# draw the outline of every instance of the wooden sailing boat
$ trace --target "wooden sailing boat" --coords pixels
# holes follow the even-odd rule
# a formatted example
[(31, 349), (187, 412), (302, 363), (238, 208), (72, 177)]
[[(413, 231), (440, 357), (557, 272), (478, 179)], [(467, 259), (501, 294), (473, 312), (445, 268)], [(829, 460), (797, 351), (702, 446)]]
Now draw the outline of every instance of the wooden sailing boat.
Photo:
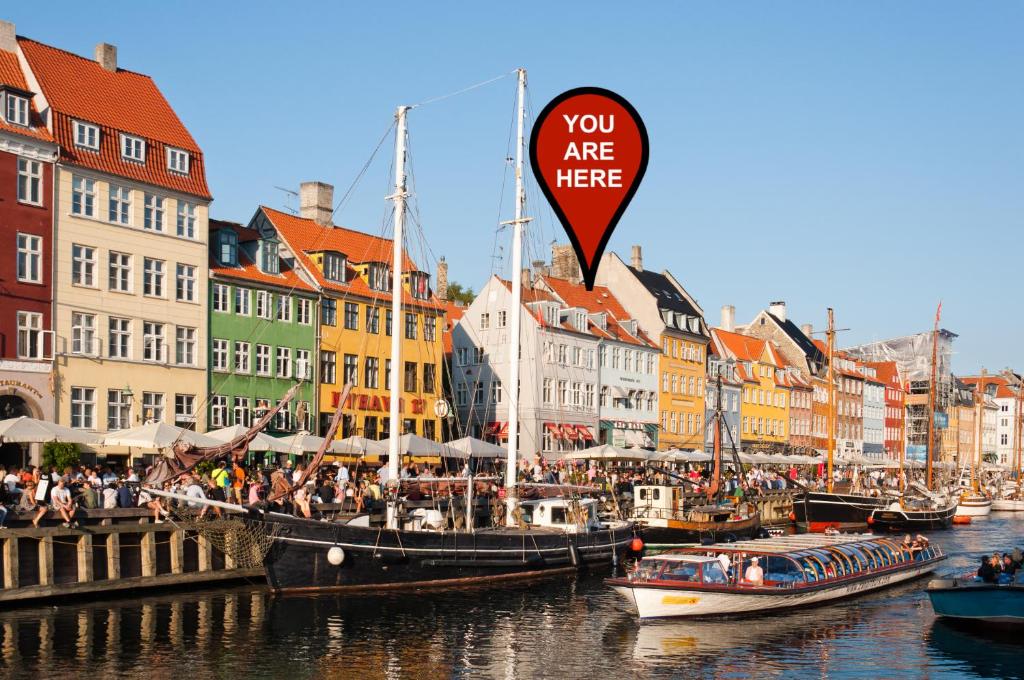
[(969, 487), (961, 493), (958, 507), (956, 511), (957, 516), (975, 517), (986, 516), (990, 514), (992, 509), (992, 500), (981, 490), (978, 479), (978, 470), (982, 457), (983, 420), (984, 416), (985, 382), (988, 373), (983, 369), (975, 393), (975, 444), (971, 459)]
[(807, 491), (794, 501), (792, 517), (799, 531), (808, 532), (863, 530), (868, 528), (868, 518), (873, 511), (886, 506), (886, 500), (880, 496), (870, 496), (853, 493), (841, 494), (834, 491), (834, 471), (836, 408), (834, 363), (835, 345), (834, 309), (828, 307), (827, 361), (828, 403), (829, 407), (827, 445), (826, 491)]
[(1016, 477), (1015, 484), (1004, 484), (999, 498), (993, 500), (992, 511), (1009, 512), (1024, 512), (1024, 489), (1022, 489), (1022, 456), (1021, 437), (1022, 397), (1024, 397), (1024, 383), (1010, 373), (1006, 374), (1016, 380), (1016, 394), (1014, 402), (1013, 451), (1012, 470)]

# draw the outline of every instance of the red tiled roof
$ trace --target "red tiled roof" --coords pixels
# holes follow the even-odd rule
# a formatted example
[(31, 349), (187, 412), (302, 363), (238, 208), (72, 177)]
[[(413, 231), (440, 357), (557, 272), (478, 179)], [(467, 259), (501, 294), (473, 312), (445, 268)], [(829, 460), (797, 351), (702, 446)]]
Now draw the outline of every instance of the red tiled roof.
[[(201, 150), (153, 81), (149, 76), (122, 69), (112, 72), (105, 70), (95, 61), (19, 36), (19, 45), (53, 112), (52, 133), (62, 149), (62, 159), (69, 163), (210, 199)], [(99, 125), (100, 131), (100, 148), (98, 152), (76, 148), (74, 144), (72, 118)], [(142, 137), (147, 141), (145, 163), (122, 160), (120, 150), (120, 132)], [(190, 152), (189, 173), (185, 175), (167, 170), (166, 146), (178, 148)]]
[(864, 362), (866, 366), (874, 367), (878, 381), (891, 387), (902, 388), (897, 365), (895, 361), (888, 361), (886, 362)]
[(760, 362), (765, 349), (765, 341), (749, 336), (724, 330), (716, 327), (714, 331), (724, 347), (735, 356), (738, 361)]
[[(381, 262), (391, 265), (393, 241), (342, 227), (327, 227), (317, 224), (314, 220), (281, 212), (262, 205), (261, 210), (272, 223), (280, 236), (295, 255), (296, 259), (323, 290), (346, 295), (357, 295), (361, 297), (382, 302), (391, 300), (390, 287), (387, 292), (374, 290), (357, 274), (352, 271), (344, 284), (327, 279), (309, 256), (313, 252), (336, 251), (345, 255), (351, 265), (372, 262)], [(435, 297), (425, 300), (413, 298), (407, 291), (403, 295), (403, 304), (440, 309), (440, 301)], [(403, 253), (404, 264), (403, 271), (420, 271), (407, 254)]]
[(637, 335), (632, 335), (618, 322), (632, 319), (608, 287), (596, 286), (590, 292), (581, 284), (576, 284), (564, 279), (544, 275), (543, 280), (567, 306), (582, 308), (591, 313), (607, 313), (607, 330), (603, 335), (630, 344), (643, 345), (654, 348), (658, 346), (637, 326)]
[[(29, 128), (6, 122), (6, 116), (0, 115), (0, 130), (13, 133), (40, 140), (52, 142), (52, 137), (44, 125), (36, 109), (34, 98), (30, 101), (29, 122)], [(0, 50), (0, 85), (8, 85), (27, 92), (30, 90), (21, 68), (16, 53)]]
[[(1013, 398), (1017, 396), (1013, 389), (1010, 386), (1009, 382), (1005, 377), (997, 375), (986, 375), (984, 379), (984, 386), (992, 385), (996, 385), (997, 387), (995, 396), (999, 398)], [(962, 382), (969, 385), (976, 386), (982, 382), (981, 376), (968, 376), (959, 378)]]
[(445, 321), (444, 330), (442, 337), (443, 350), (445, 354), (451, 354), (452, 350), (452, 331), (454, 327), (464, 315), (468, 307), (451, 301), (442, 301), (442, 305), (445, 315)]
[[(247, 255), (243, 248), (238, 248), (238, 255), (239, 265), (235, 267), (221, 265), (217, 259), (211, 254), (209, 264), (211, 277), (240, 279), (256, 283), (267, 284), (303, 292), (315, 293), (314, 289), (299, 277), (294, 270), (289, 267), (282, 261), (280, 274), (276, 275), (264, 273), (259, 268)], [(214, 243), (213, 235), (216, 230), (229, 229), (239, 235), (239, 243), (249, 242), (259, 237), (253, 230), (245, 228), (238, 224), (214, 220), (210, 220), (211, 243)]]

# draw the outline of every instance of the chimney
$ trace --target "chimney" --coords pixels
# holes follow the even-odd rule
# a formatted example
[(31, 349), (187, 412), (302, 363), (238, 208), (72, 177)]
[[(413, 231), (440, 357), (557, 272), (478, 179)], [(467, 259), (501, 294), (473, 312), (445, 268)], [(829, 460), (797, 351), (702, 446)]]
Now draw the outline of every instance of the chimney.
[(116, 46), (106, 43), (98, 43), (95, 48), (95, 61), (104, 69), (111, 72), (117, 72), (117, 50)]
[(813, 328), (812, 324), (806, 323), (808, 324), (803, 324), (800, 328), (804, 335), (810, 339), (813, 334)]
[(521, 271), (522, 280), (522, 284), (524, 288), (532, 288), (533, 284), (532, 276), (532, 272), (530, 268), (523, 268)]
[(444, 256), (441, 256), (437, 264), (436, 281), (437, 290), (436, 295), (441, 301), (448, 301), (448, 265)]
[(550, 272), (551, 276), (568, 280), (574, 283), (579, 283), (582, 279), (581, 271), (574, 251), (571, 245), (565, 244), (553, 244), (552, 251)]
[(786, 303), (783, 301), (774, 301), (769, 304), (769, 313), (776, 317), (782, 322), (786, 322)]
[(735, 321), (735, 307), (732, 305), (723, 305), (721, 309), (721, 321), (720, 326), (723, 330), (731, 332), (734, 331)]
[(325, 226), (333, 226), (332, 218), (333, 214), (333, 185), (321, 182), (303, 182), (300, 186), (300, 213), (301, 217), (314, 220), (318, 224)]
[(640, 245), (633, 245), (631, 251), (631, 266), (636, 270), (643, 271), (642, 250)]
[(0, 50), (11, 52), (17, 52), (16, 32), (14, 23), (0, 20)]

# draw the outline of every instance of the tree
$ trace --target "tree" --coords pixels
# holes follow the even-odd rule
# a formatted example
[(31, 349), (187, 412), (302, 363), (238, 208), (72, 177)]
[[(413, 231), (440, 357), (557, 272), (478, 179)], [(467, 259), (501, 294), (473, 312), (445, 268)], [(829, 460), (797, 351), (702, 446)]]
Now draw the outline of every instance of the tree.
[(74, 467), (80, 464), (80, 456), (77, 444), (62, 442), (46, 442), (43, 447), (42, 465), (46, 468), (54, 467), (61, 472), (68, 467)]
[(475, 298), (475, 294), (472, 288), (465, 288), (457, 282), (449, 282), (448, 289), (448, 299), (455, 302), (460, 302), (466, 305), (471, 304)]

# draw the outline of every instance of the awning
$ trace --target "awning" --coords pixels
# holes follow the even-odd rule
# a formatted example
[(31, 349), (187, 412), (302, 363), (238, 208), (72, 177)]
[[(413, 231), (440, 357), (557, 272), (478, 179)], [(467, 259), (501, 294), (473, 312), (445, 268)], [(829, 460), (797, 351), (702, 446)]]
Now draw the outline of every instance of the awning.
[(617, 386), (611, 386), (611, 390), (613, 397), (618, 398), (624, 399), (628, 399), (629, 395), (628, 391), (621, 387)]
[(490, 422), (484, 427), (483, 436), (507, 437), (508, 429), (508, 422)]
[(562, 438), (562, 432), (561, 427), (553, 423), (545, 423), (544, 426), (547, 431), (553, 436), (557, 438)]
[(569, 440), (574, 441), (580, 439), (580, 435), (575, 425), (563, 425), (561, 429), (563, 438)]
[(580, 437), (584, 441), (594, 441), (594, 437), (589, 427), (580, 425), (576, 427)]

